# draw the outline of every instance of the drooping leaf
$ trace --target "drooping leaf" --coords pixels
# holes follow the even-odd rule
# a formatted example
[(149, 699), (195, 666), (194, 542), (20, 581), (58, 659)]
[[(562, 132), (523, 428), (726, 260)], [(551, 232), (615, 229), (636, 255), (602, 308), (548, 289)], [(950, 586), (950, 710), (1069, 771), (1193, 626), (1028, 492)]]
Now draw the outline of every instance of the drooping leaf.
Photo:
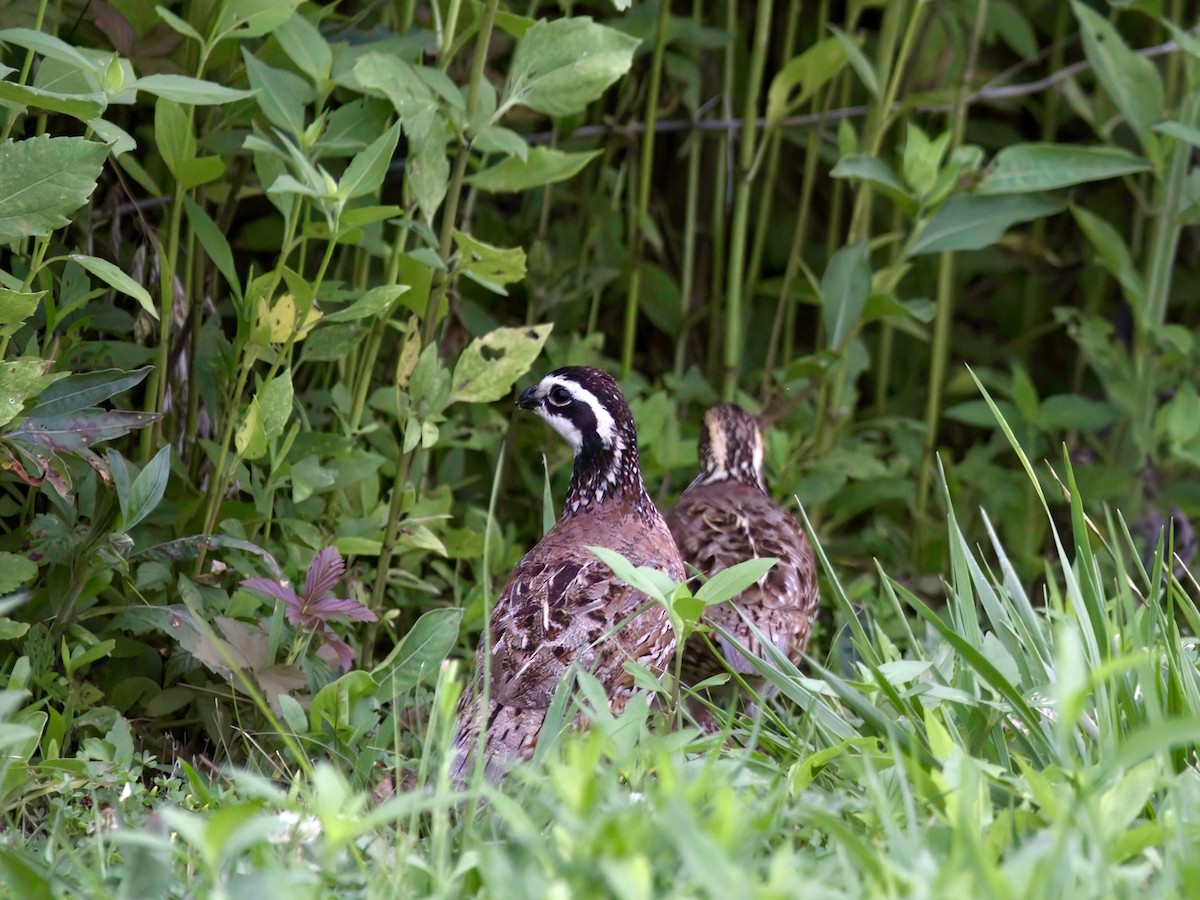
[(468, 179), (470, 183), (482, 190), (495, 193), (523, 191), (572, 178), (603, 151), (581, 152), (566, 152), (544, 147), (537, 147), (529, 150), (525, 160), (512, 156)]
[(865, 240), (839, 249), (831, 258), (821, 282), (822, 309), (824, 314), (830, 347), (836, 349), (840, 347), (858, 322), (871, 291), (871, 271), (869, 261), (869, 244)]
[(498, 400), (510, 391), (515, 381), (528, 371), (540, 353), (552, 329), (552, 324), (524, 327), (502, 327), (472, 341), (462, 352), (453, 372), (451, 402), (465, 402), (486, 403)]
[(1081, 229), (1096, 253), (1098, 260), (1119, 282), (1129, 303), (1139, 315), (1144, 311), (1146, 303), (1146, 287), (1144, 279), (1134, 264), (1131, 252), (1126, 240), (1112, 224), (1083, 207), (1072, 204), (1071, 211)]
[(508, 107), (522, 105), (552, 116), (570, 115), (581, 111), (629, 70), (639, 39), (594, 22), (590, 17), (571, 17), (550, 21), (540, 20), (524, 33), (513, 54), (503, 100), (496, 115), (497, 119)]
[(109, 411), (90, 409), (59, 417), (27, 417), (9, 435), (9, 439), (44, 445), (54, 451), (80, 452), (97, 444), (121, 437), (136, 429), (148, 426), (160, 418), (158, 414), (133, 411)]
[(871, 184), (892, 199), (903, 204), (910, 211), (915, 211), (916, 206), (906, 185), (886, 162), (876, 157), (865, 154), (860, 154), (841, 158), (831, 171), (831, 177), (859, 179)]
[(1099, 13), (1077, 0), (1072, 0), (1071, 5), (1079, 24), (1085, 52), (1105, 92), (1117, 107), (1151, 159), (1158, 158), (1158, 142), (1151, 128), (1163, 118), (1164, 92), (1161, 76), (1151, 61), (1131, 50), (1112, 23)]
[(108, 153), (108, 147), (104, 144), (77, 137), (54, 137), (41, 135), (21, 141), (0, 141), (0, 244), (24, 237), (45, 235), (68, 224), (68, 216), (87, 202), (95, 187)]
[(56, 92), (4, 80), (0, 80), (0, 99), (10, 104), (64, 114), (85, 122), (102, 115), (107, 107), (107, 99), (103, 93), (71, 94)]
[(1012, 145), (1000, 150), (984, 178), (976, 187), (974, 193), (978, 195), (1025, 193), (1060, 188), (1082, 183), (1107, 179), (1149, 170), (1152, 166), (1146, 160), (1119, 147), (1111, 146), (1084, 146), (1038, 142)]
[(185, 213), (193, 232), (199, 240), (204, 250), (230, 286), (237, 298), (242, 297), (242, 289), (234, 261), (232, 249), (227, 238), (208, 214), (186, 193), (183, 197)]
[(158, 319), (158, 312), (148, 291), (116, 265), (104, 259), (77, 253), (72, 253), (69, 258), (104, 281), (113, 288), (135, 299), (143, 309), (154, 318)]
[(397, 284), (376, 287), (369, 290), (351, 304), (343, 309), (327, 314), (323, 318), (325, 322), (345, 322), (377, 317), (389, 309), (396, 299), (410, 290), (410, 285)]
[(46, 387), (48, 379), (54, 376), (47, 376), (52, 360), (29, 359), (0, 360), (0, 426), (6, 425), (21, 414), (25, 402), (31, 397), (35, 396)]
[(989, 196), (960, 195), (951, 196), (924, 224), (908, 251), (910, 256), (949, 251), (978, 250), (998, 242), (1007, 230), (1015, 224), (1054, 215), (1066, 207), (1062, 201), (1033, 194)]

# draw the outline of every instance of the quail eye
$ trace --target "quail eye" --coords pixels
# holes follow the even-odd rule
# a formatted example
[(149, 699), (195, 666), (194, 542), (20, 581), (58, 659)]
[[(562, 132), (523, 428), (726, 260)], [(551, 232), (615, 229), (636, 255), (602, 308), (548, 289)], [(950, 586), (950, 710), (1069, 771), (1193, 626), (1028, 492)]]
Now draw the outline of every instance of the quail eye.
[(564, 386), (555, 386), (549, 393), (548, 398), (553, 405), (558, 406), (566, 406), (571, 402), (572, 396), (570, 392)]

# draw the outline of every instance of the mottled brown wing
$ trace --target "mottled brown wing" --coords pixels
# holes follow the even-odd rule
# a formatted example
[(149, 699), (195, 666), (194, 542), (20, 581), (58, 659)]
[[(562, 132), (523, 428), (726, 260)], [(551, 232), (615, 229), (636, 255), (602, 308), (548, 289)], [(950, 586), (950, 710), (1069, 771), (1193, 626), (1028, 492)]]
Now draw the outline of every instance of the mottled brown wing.
[(678, 580), (683, 577), (682, 563), (662, 521), (655, 528), (637, 527), (616, 531), (620, 539), (601, 540), (602, 535), (577, 534), (570, 522), (555, 527), (515, 568), (499, 597), (492, 616), (491, 690), (485, 718), (478, 702), (483, 687), (484, 653), (482, 643), (476, 655), (477, 675), (460, 701), (454, 776), (464, 775), (481, 728), (486, 728), (487, 777), (496, 779), (512, 762), (530, 757), (560, 677), (573, 662), (594, 675), (604, 687), (615, 712), (621, 710), (634, 690), (633, 678), (624, 668), (625, 661), (638, 661), (659, 676), (665, 668), (675, 645), (666, 613), (642, 594), (619, 581), (583, 542), (611, 544), (636, 564), (654, 564)]
[[(815, 561), (810, 547), (795, 517), (756, 488), (737, 482), (722, 482), (687, 490), (667, 520), (685, 561), (709, 577), (744, 560), (757, 557), (776, 557), (779, 561), (760, 582), (745, 591), (731, 603), (710, 607), (705, 619), (726, 629), (758, 656), (762, 655), (759, 643), (737, 610), (742, 610), (779, 650), (796, 661), (805, 647), (818, 600)], [(688, 643), (684, 666), (690, 680), (698, 680), (723, 670), (718, 660), (712, 658), (702, 640)], [(716, 632), (711, 636), (735, 671), (748, 674), (755, 672), (752, 663)]]

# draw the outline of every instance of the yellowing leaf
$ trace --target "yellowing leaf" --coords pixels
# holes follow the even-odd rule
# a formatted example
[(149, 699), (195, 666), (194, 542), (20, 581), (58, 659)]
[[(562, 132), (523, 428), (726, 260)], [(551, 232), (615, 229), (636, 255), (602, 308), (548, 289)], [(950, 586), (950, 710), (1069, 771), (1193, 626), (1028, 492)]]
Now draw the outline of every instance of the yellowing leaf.
[[(274, 305), (269, 307), (265, 299), (260, 301), (259, 310), (259, 322), (269, 324), (269, 342), (274, 343), (285, 343), (292, 335), (293, 330), (296, 326), (297, 310), (294, 298), (291, 293), (282, 294)], [(302, 323), (296, 331), (294, 341), (298, 342), (308, 335), (322, 317), (322, 312), (314, 306), (310, 308)]]

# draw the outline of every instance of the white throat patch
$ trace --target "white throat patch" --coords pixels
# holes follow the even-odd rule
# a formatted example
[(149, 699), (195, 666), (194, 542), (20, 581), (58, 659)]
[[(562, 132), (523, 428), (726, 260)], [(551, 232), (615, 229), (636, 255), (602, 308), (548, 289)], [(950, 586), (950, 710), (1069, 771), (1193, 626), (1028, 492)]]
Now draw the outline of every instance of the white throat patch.
[[(544, 399), (555, 387), (562, 387), (570, 393), (575, 401), (586, 404), (591, 410), (596, 422), (597, 435), (604, 447), (611, 448), (618, 437), (616, 424), (611, 414), (593, 393), (572, 380), (548, 375), (539, 383), (538, 392)], [(583, 437), (578, 428), (565, 416), (555, 415), (556, 408), (547, 401), (538, 407), (537, 412), (566, 440), (573, 450), (578, 451), (581, 447)]]

